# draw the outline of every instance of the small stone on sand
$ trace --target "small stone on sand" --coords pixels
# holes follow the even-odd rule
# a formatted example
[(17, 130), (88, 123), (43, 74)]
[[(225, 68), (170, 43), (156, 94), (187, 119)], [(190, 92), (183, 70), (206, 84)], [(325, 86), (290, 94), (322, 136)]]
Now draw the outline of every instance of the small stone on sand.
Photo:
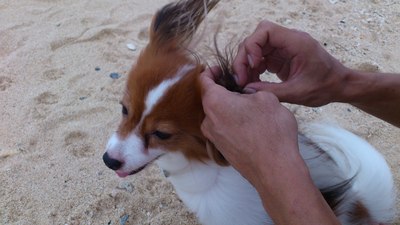
[(120, 218), (120, 225), (125, 225), (129, 218), (129, 215), (124, 215), (124, 216)]
[(121, 77), (121, 75), (117, 73), (111, 73), (110, 76), (112, 79), (117, 79)]
[(127, 46), (128, 49), (132, 51), (136, 51), (137, 49), (136, 45), (132, 43), (128, 43)]

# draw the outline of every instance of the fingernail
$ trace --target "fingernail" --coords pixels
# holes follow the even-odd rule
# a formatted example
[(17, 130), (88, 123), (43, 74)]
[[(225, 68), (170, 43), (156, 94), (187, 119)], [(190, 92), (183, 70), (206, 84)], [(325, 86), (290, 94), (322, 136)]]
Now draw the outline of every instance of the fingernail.
[(247, 56), (249, 64), (251, 68), (254, 68), (254, 62), (251, 56), (248, 54)]
[(251, 88), (244, 88), (243, 91), (243, 93), (248, 94), (253, 94), (257, 92), (255, 89)]

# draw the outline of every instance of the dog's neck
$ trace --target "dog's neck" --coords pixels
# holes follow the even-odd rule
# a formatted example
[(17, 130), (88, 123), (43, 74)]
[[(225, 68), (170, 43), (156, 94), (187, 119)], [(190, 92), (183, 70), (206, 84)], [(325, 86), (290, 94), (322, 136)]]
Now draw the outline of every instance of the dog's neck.
[(179, 192), (196, 193), (203, 192), (213, 187), (219, 175), (219, 171), (224, 167), (219, 166), (215, 163), (211, 161), (202, 162), (195, 160), (189, 160), (182, 154), (178, 152), (172, 152), (166, 154), (159, 158), (156, 162), (161, 169), (163, 171), (164, 175), (168, 175), (167, 178), (174, 186)]
[(169, 152), (160, 157), (156, 162), (160, 168), (161, 169), (163, 170), (165, 176), (167, 174), (169, 175), (165, 177), (174, 176), (183, 173), (189, 166), (190, 162), (185, 158), (183, 154), (176, 152)]

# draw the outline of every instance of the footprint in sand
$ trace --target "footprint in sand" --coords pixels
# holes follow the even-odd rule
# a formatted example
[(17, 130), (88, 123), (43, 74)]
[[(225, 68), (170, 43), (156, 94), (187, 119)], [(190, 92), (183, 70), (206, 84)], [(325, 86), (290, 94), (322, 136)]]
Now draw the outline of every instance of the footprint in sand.
[(88, 138), (88, 137), (87, 133), (80, 131), (73, 131), (66, 134), (66, 135), (64, 139), (65, 147), (66, 145), (66, 150), (76, 157), (88, 157), (93, 155), (95, 151), (94, 150), (90, 145), (85, 142)]
[(66, 45), (70, 45), (72, 43), (77, 39), (72, 37), (68, 37), (66, 38), (62, 38), (61, 40), (57, 40), (53, 41), (50, 43), (50, 47), (52, 51), (55, 51), (60, 48)]
[(61, 78), (64, 74), (64, 72), (62, 70), (58, 69), (48, 69), (50, 70), (47, 70), (43, 73), (43, 77), (48, 80), (56, 80)]
[(0, 76), (0, 91), (4, 91), (10, 87), (11, 87), (12, 80), (11, 79), (11, 78), (3, 76)]
[(39, 95), (40, 96), (35, 97), (35, 101), (38, 105), (39, 104), (49, 105), (58, 103), (58, 96), (49, 92), (45, 92)]

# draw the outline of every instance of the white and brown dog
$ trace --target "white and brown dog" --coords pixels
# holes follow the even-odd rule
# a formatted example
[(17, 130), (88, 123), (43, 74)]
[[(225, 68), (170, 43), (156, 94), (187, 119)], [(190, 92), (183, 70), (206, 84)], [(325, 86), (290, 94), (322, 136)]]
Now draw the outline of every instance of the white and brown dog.
[[(201, 102), (201, 89), (198, 78), (204, 67), (189, 50), (190, 42), (197, 28), (208, 12), (217, 4), (218, 0), (182, 0), (165, 6), (155, 14), (150, 29), (150, 42), (142, 52), (136, 63), (130, 72), (122, 102), (122, 120), (117, 131), (109, 140), (106, 152), (103, 157), (104, 163), (122, 178), (139, 172), (155, 160), (160, 168), (166, 172), (167, 178), (173, 185), (178, 195), (190, 210), (194, 212), (202, 224), (211, 225), (250, 225), (273, 224), (265, 210), (257, 192), (235, 169), (228, 164), (219, 152), (208, 144), (200, 129), (204, 114)], [(300, 151), (308, 166), (313, 180), (342, 224), (363, 224), (390, 223), (395, 215), (395, 190), (391, 172), (384, 158), (368, 143), (355, 135), (338, 127), (319, 124), (309, 124), (299, 137)], [(221, 80), (231, 78), (227, 76)]]

